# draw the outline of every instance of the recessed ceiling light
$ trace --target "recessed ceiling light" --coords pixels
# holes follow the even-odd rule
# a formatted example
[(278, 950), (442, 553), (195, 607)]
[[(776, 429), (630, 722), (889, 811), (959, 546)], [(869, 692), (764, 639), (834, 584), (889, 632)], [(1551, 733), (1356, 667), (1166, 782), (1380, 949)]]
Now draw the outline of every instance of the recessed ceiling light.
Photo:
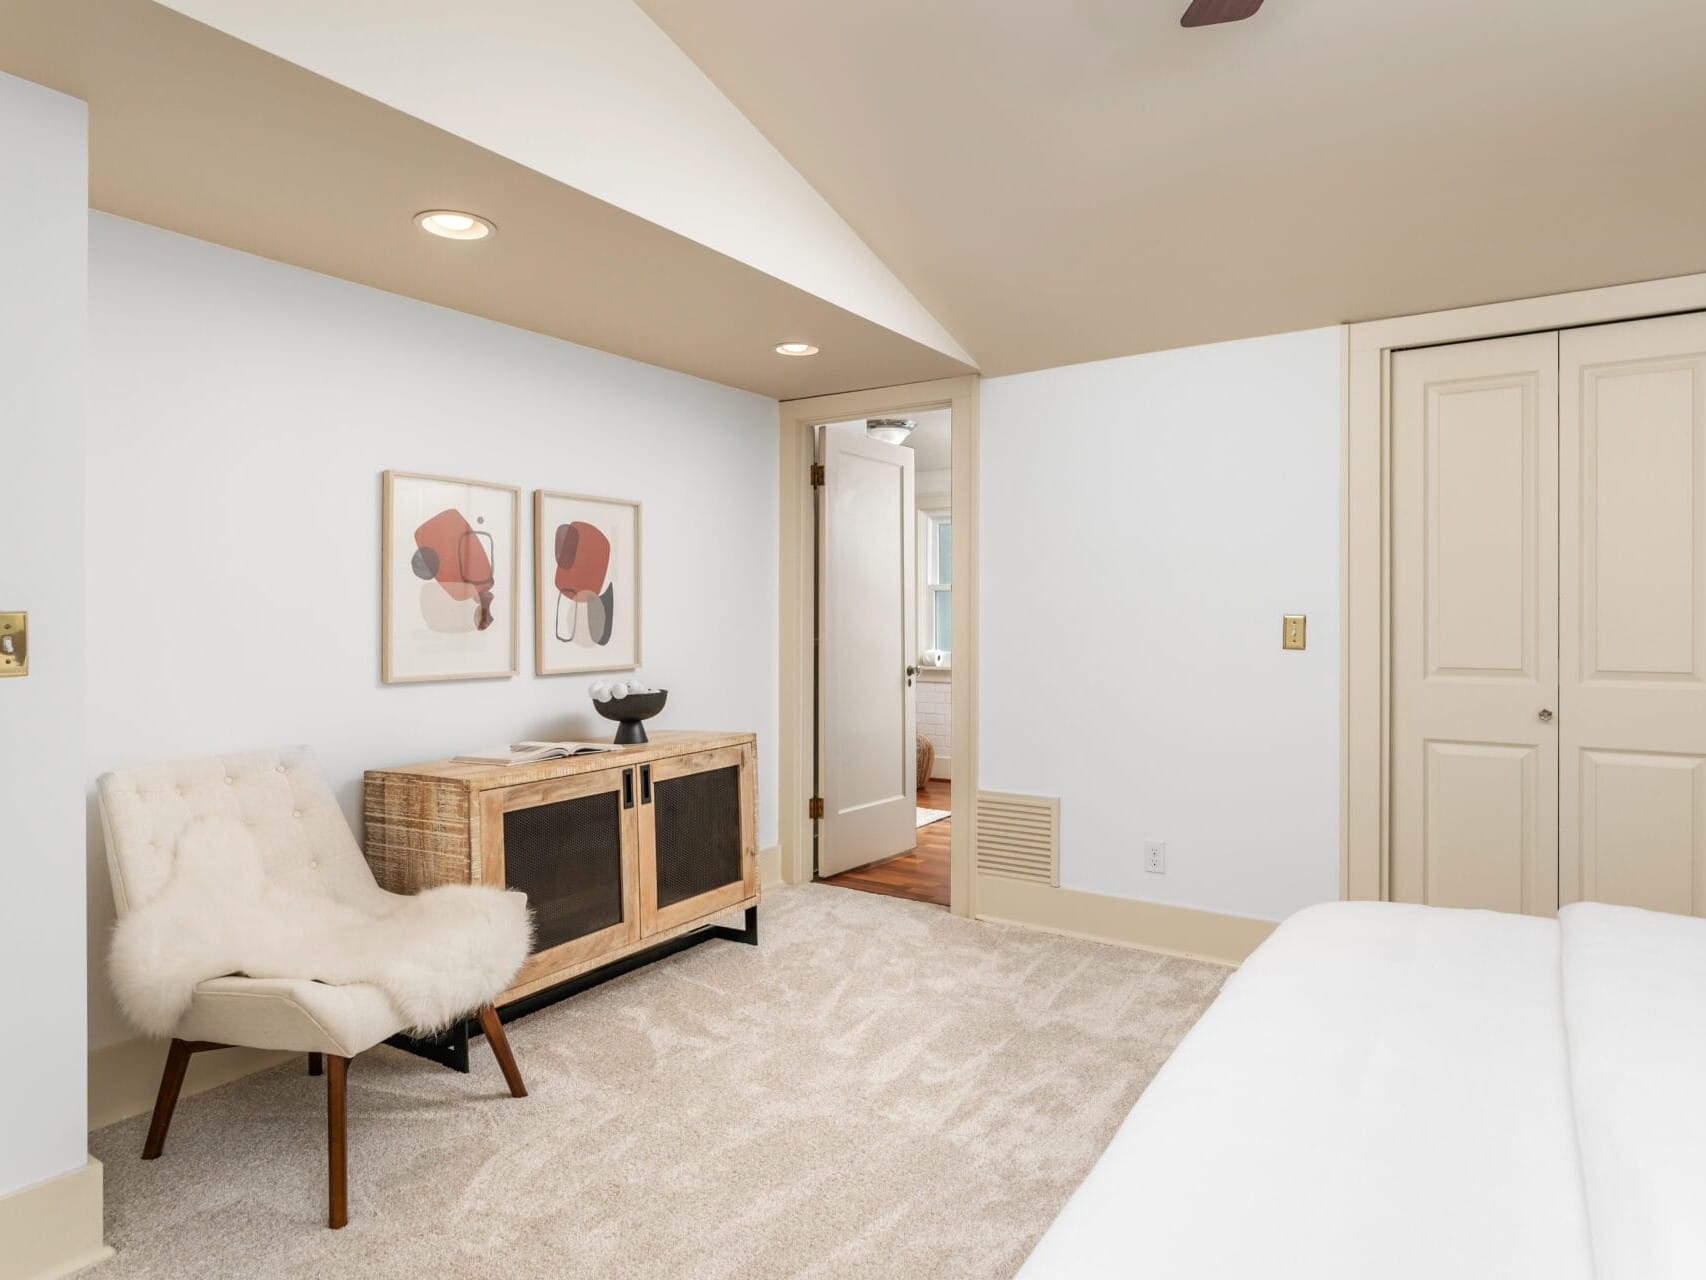
[(415, 222), (423, 230), (440, 237), (458, 240), (479, 240), (491, 235), (495, 229), (492, 223), (476, 215), (452, 210), (428, 210), (416, 215)]
[(779, 354), (786, 356), (801, 357), (813, 355), (819, 353), (819, 348), (809, 343), (800, 341), (790, 341), (777, 344), (774, 350)]

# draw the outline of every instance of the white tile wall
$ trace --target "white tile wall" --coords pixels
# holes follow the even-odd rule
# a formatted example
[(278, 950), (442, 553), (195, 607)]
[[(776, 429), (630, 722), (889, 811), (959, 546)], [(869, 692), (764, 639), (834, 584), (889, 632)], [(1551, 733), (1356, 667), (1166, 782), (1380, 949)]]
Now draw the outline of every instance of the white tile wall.
[(944, 776), (944, 767), (951, 758), (950, 742), (951, 684), (947, 679), (920, 678), (916, 684), (916, 709), (917, 731), (930, 740), (936, 751), (937, 761), (937, 776)]

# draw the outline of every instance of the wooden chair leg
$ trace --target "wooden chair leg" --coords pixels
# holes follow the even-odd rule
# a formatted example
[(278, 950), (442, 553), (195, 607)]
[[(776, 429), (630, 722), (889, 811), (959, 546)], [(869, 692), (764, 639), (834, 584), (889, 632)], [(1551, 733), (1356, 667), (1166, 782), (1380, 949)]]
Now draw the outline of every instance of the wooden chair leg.
[(328, 1110), (328, 1154), (329, 1226), (334, 1229), (343, 1228), (348, 1222), (346, 1126), (347, 1078), (348, 1058), (336, 1055), (326, 1055)]
[(159, 1088), (152, 1119), (142, 1154), (143, 1160), (153, 1160), (160, 1156), (185, 1076), (190, 1058), (194, 1050), (189, 1042), (173, 1038), (170, 1045)]
[(513, 1097), (522, 1098), (527, 1096), (527, 1091), (499, 1016), (493, 1006), (487, 1005), (476, 1011), (479, 1023), (490, 1045)]
[(316, 1077), (322, 1075), (324, 1070), (323, 1061), (323, 1054), (319, 1052), (309, 1052), (308, 1057), (308, 1075)]

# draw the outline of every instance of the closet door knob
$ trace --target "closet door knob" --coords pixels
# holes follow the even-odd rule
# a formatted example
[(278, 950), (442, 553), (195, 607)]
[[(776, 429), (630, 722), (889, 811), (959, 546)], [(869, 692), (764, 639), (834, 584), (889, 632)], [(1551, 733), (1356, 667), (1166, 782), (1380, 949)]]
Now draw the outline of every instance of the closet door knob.
[(1553, 721), (1554, 716), (1553, 710), (1548, 709), (1541, 709), (1538, 713), (1538, 719), (1544, 723)]

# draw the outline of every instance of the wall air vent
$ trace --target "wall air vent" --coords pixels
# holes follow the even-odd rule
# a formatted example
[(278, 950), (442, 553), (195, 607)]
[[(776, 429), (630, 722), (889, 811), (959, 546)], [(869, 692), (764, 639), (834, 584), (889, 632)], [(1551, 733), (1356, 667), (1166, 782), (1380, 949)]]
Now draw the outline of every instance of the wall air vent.
[(980, 790), (977, 794), (975, 864), (979, 874), (999, 876), (1038, 884), (1058, 885), (1059, 823), (1059, 799)]

